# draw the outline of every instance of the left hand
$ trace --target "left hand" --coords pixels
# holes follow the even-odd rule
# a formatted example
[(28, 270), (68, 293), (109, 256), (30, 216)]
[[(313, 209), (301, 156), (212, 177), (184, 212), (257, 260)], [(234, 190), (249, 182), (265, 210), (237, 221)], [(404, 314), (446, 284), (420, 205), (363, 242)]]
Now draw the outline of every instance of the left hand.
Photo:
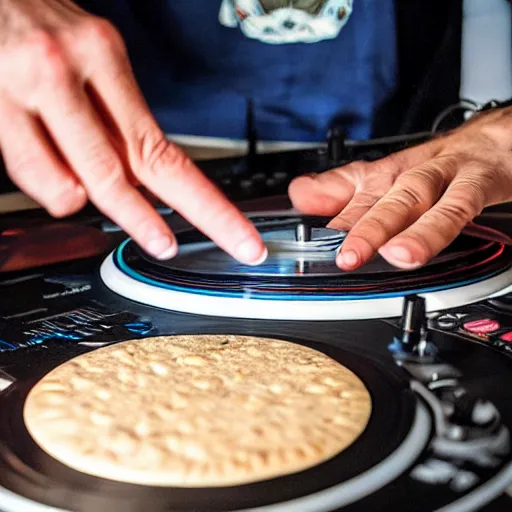
[(334, 217), (327, 227), (349, 231), (337, 258), (337, 265), (344, 270), (354, 270), (369, 261), (377, 252), (391, 264), (402, 269), (414, 269), (426, 263), (452, 242), (467, 224), (480, 214), (484, 207), (512, 200), (512, 107), (477, 114), (459, 128), (425, 143), (388, 156), (374, 162), (355, 162), (317, 175), (297, 177), (289, 186), (289, 196), (295, 208), (307, 214)]

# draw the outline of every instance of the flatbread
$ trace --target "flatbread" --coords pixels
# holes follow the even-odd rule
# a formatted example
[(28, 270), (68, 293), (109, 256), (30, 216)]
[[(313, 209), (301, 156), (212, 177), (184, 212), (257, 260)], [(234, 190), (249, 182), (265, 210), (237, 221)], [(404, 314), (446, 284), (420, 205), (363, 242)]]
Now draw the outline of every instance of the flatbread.
[(195, 487), (239, 485), (301, 471), (330, 459), (354, 442), (366, 427), (371, 411), (371, 399), (366, 387), (354, 373), (321, 352), (291, 342), (246, 336), (222, 335), (191, 335), (187, 336), (166, 336), (130, 341), (99, 349), (76, 358), (54, 369), (32, 388), (25, 405), (24, 416), (28, 431), (43, 450), (66, 465), (84, 473), (112, 480), (145, 485)]

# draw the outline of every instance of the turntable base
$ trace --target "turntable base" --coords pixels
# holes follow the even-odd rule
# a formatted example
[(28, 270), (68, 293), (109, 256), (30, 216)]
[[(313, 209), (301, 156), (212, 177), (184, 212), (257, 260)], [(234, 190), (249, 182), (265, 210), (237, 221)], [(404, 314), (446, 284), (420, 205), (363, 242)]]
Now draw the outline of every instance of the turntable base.
[[(147, 258), (110, 223), (98, 215), (74, 220), (103, 232), (110, 241), (110, 250), (100, 246), (88, 256), (0, 272), (0, 282), (5, 300), (0, 301), (0, 511), (5, 512), (104, 512), (223, 511), (313, 512), (402, 510), (411, 512), (493, 510), (506, 510), (511, 502), (503, 494), (512, 481), (510, 378), (512, 374), (512, 311), (510, 246), (489, 232), (466, 233), (432, 265), (415, 274), (394, 271), (378, 260), (358, 274), (343, 275), (330, 264), (341, 234), (308, 235), (309, 220), (281, 214), (277, 220), (261, 210), (252, 218), (274, 237), (270, 265), (252, 269), (236, 267), (209, 248), (199, 236), (171, 214), (167, 218), (188, 250), (166, 266)], [(27, 398), (39, 381), (66, 361), (127, 340), (164, 336), (224, 334), (274, 338), (317, 350), (348, 368), (368, 388), (373, 408), (365, 430), (347, 449), (328, 460), (296, 472), (242, 485), (189, 488), (175, 485), (155, 486), (121, 482), (80, 472), (43, 451), (28, 430), (23, 413)], [(288, 163), (293, 172), (301, 165), (311, 171), (311, 162), (321, 154), (316, 150), (306, 155), (276, 155), (268, 158)], [(0, 218), (5, 228), (37, 228), (45, 223), (34, 214)], [(250, 190), (237, 185), (239, 173), (219, 176), (218, 183), (229, 178), (240, 193)], [(240, 163), (225, 161), (210, 166), (231, 171)], [(293, 225), (293, 238), (282, 237), (283, 221)], [(299, 226), (306, 238), (296, 240)], [(313, 252), (309, 241), (321, 244)], [(276, 184), (273, 174), (267, 182)]]

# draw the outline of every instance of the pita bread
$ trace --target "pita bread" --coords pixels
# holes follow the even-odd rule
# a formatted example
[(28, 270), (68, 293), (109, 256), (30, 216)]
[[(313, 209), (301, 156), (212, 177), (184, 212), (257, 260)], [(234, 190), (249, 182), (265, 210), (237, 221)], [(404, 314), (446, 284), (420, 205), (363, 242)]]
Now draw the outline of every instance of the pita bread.
[(26, 426), (36, 442), (49, 455), (80, 472), (112, 480), (144, 485), (194, 487), (240, 485), (301, 471), (330, 459), (353, 443), (365, 428), (371, 412), (371, 398), (365, 386), (354, 373), (321, 352), (290, 342), (256, 337), (227, 335), (191, 335), (187, 336), (164, 336), (120, 343), (82, 355), (54, 369), (31, 390), (24, 408)]

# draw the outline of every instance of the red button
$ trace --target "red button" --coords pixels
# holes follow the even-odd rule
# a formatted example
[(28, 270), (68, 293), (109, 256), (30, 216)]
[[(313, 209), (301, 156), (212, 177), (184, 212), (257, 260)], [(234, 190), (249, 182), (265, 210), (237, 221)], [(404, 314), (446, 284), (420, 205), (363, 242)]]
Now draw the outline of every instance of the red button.
[(491, 333), (499, 329), (500, 325), (498, 321), (490, 319), (482, 319), (473, 321), (464, 324), (464, 328), (469, 332), (476, 334), (482, 334)]
[(501, 336), (500, 338), (502, 341), (511, 342), (512, 342), (512, 331), (509, 331)]

